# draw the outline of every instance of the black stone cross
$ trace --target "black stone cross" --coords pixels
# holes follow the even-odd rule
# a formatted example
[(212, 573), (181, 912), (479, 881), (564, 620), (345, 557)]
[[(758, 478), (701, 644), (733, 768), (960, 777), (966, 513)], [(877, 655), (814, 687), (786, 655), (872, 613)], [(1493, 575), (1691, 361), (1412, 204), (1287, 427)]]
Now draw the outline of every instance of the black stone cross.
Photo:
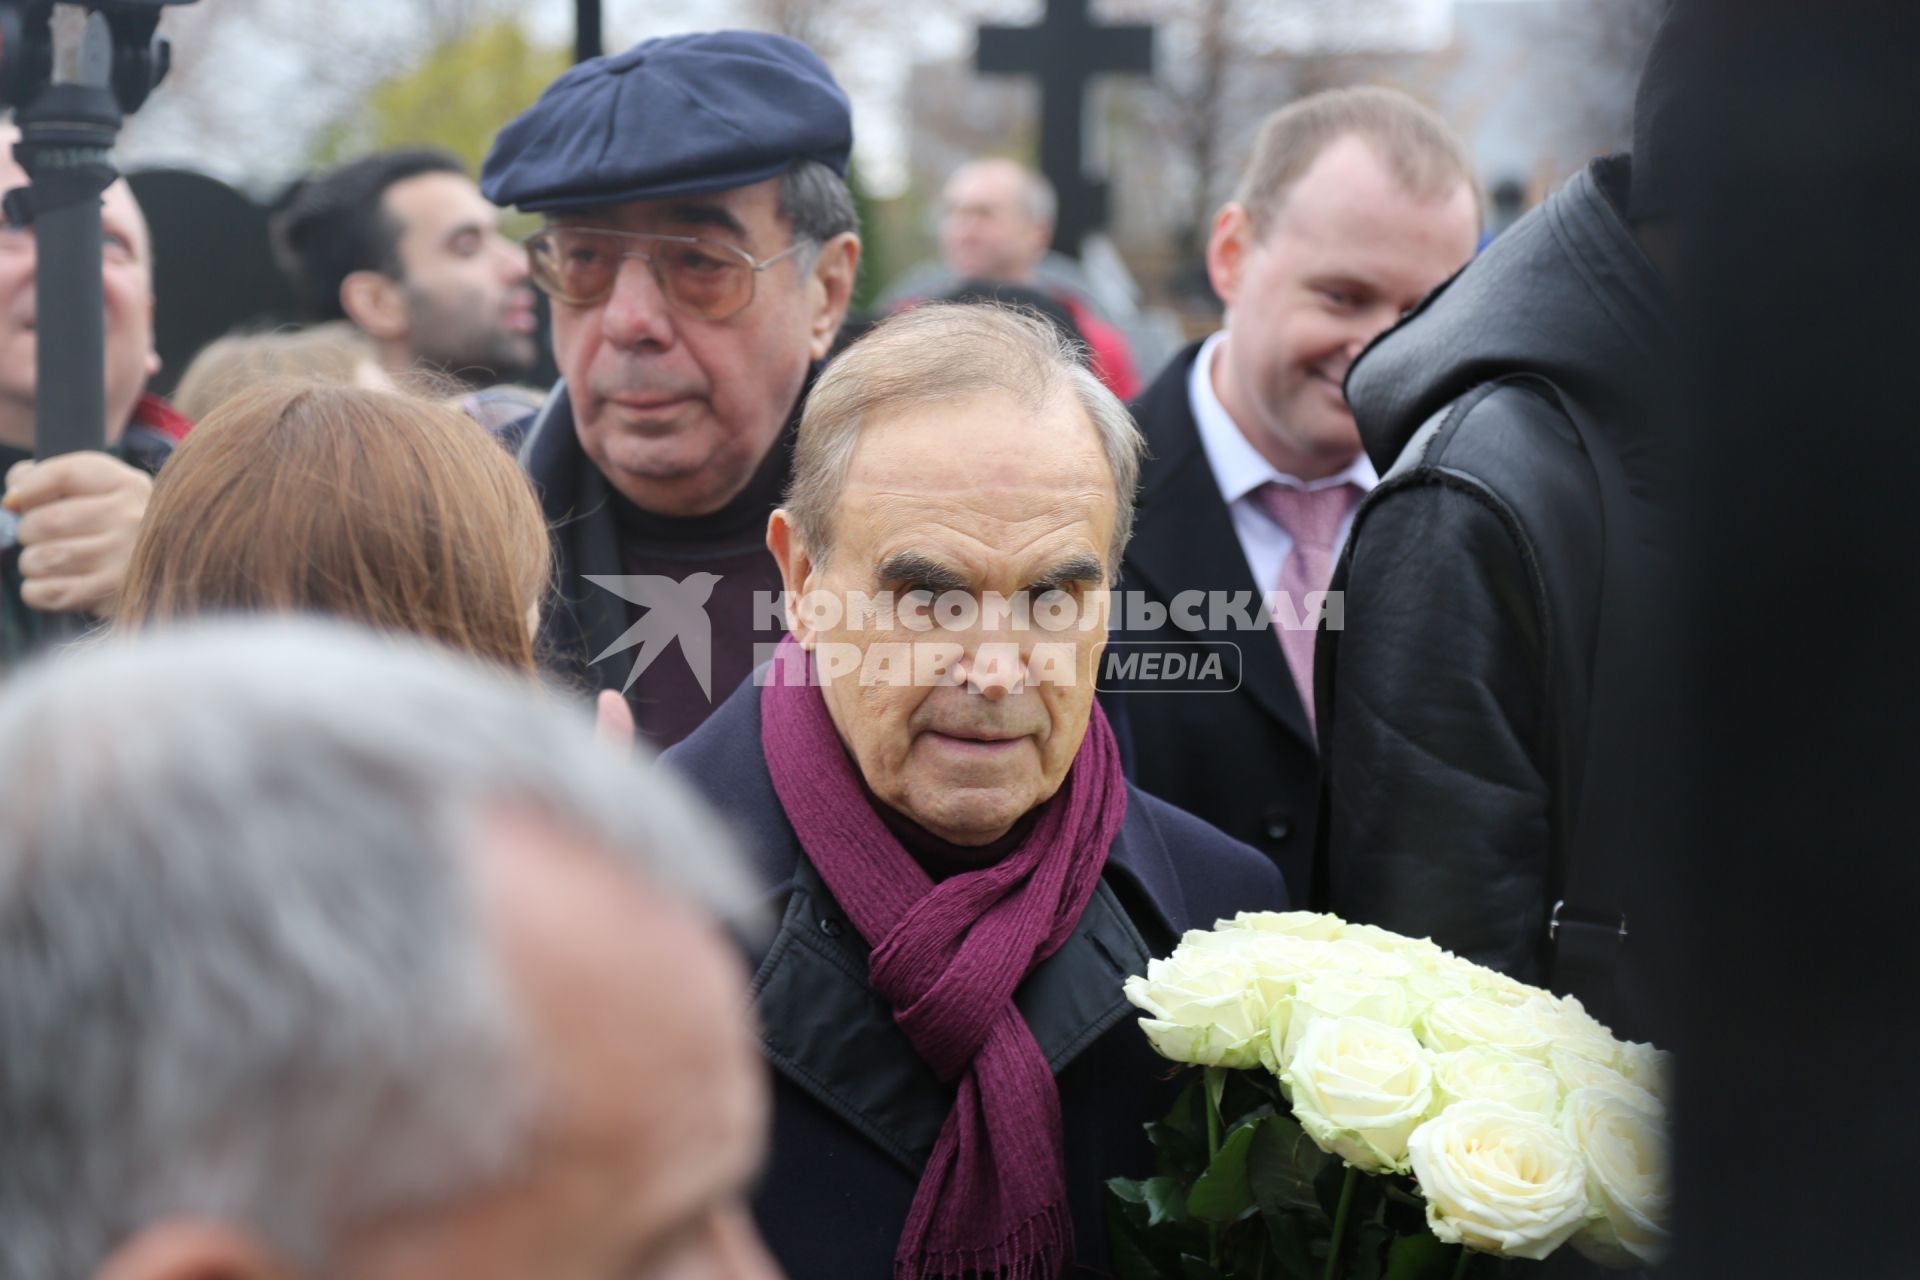
[(1084, 236), (1106, 224), (1106, 183), (1087, 178), (1083, 162), (1085, 89), (1094, 75), (1104, 72), (1151, 72), (1154, 30), (1149, 26), (1097, 26), (1089, 21), (1088, 0), (1047, 0), (1044, 16), (1038, 27), (983, 27), (979, 29), (976, 67), (980, 72), (1036, 75), (1040, 84), (1040, 167), (1055, 187), (1059, 198), (1053, 246), (1061, 252), (1078, 256)]

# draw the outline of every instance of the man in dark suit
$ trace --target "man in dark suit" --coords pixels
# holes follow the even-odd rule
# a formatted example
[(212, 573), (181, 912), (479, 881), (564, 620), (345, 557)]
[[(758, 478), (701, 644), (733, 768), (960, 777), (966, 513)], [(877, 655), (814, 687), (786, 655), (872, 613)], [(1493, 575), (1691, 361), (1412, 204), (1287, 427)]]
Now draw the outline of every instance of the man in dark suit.
[[(1235, 199), (1220, 209), (1207, 250), (1210, 279), (1228, 309), (1223, 330), (1179, 355), (1131, 407), (1148, 440), (1136, 531), (1124, 561), (1125, 631), (1117, 625), (1102, 688), (1117, 688), (1130, 722), (1137, 783), (1272, 856), (1298, 901), (1311, 896), (1317, 771), (1311, 690), (1315, 623), (1339, 626), (1339, 604), (1323, 597), (1356, 502), (1377, 480), (1343, 396), (1345, 373), (1362, 348), (1472, 257), (1480, 225), (1477, 187), (1462, 143), (1437, 116), (1401, 93), (1371, 88), (1333, 91), (1295, 103), (1269, 117)], [(1130, 646), (1189, 657), (1121, 674)]]

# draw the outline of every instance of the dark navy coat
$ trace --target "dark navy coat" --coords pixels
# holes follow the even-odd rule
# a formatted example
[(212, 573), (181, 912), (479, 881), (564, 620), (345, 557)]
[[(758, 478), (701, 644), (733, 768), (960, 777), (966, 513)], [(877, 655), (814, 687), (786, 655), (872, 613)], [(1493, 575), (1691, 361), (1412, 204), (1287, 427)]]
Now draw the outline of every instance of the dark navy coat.
[[(759, 689), (749, 681), (663, 761), (687, 777), (731, 820), (748, 850), (751, 869), (780, 925), (769, 943), (751, 945), (756, 971), (752, 988), (765, 1053), (776, 1072), (771, 1160), (754, 1206), (772, 1251), (794, 1280), (885, 1280), (919, 1179), (954, 1096), (921, 1061), (867, 981), (869, 949), (806, 858), (775, 794), (760, 742)], [(1150, 1050), (1121, 991), (1125, 978), (1171, 950), (1181, 933), (1241, 910), (1282, 909), (1287, 892), (1271, 861), (1199, 820), (1130, 786), (1127, 814), (1098, 887), (1075, 933), (1016, 991), (1017, 1002), (1055, 1074), (1061, 1095), (1069, 1191), (1080, 1276), (1109, 1274), (1103, 1195), (1107, 1178), (1150, 1174), (1154, 1160), (1141, 1127), (1163, 1116), (1185, 1079)]]

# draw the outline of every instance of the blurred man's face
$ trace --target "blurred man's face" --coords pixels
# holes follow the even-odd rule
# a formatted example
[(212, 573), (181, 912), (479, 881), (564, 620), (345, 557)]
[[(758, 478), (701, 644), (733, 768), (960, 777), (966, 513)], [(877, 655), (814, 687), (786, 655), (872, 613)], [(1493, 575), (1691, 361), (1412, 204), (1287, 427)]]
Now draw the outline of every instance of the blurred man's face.
[(941, 250), (948, 269), (959, 280), (982, 279), (1026, 284), (1050, 245), (1052, 228), (1031, 216), (1026, 199), (1030, 179), (1024, 170), (1009, 160), (989, 160), (966, 165), (951, 178), (943, 194), (940, 233)]
[[(962, 846), (988, 845), (1059, 789), (1080, 747), (1091, 711), (1096, 663), (1107, 639), (1104, 565), (1116, 517), (1117, 497), (1097, 432), (1071, 394), (1060, 393), (1040, 412), (1000, 394), (897, 412), (862, 428), (832, 521), (833, 543), (824, 563), (773, 547), (805, 619), (814, 591), (846, 605), (837, 624), (797, 633), (815, 652), (832, 721), (869, 787), (881, 801), (939, 837)], [(900, 602), (889, 617), (858, 603), (883, 593)], [(1054, 630), (1038, 622), (1056, 604), (1071, 623)], [(942, 648), (952, 652), (945, 678), (934, 678), (933, 659)], [(1026, 618), (994, 607), (1021, 597), (1031, 606)], [(884, 655), (904, 652), (906, 667), (880, 668)], [(934, 620), (934, 625), (914, 626), (907, 605)]]
[(1207, 256), (1213, 286), (1228, 307), (1227, 335), (1212, 372), (1219, 399), (1244, 435), (1277, 470), (1308, 480), (1335, 474), (1357, 457), (1362, 443), (1342, 389), (1348, 369), (1364, 347), (1471, 259), (1478, 239), (1479, 217), (1472, 190), (1464, 181), (1439, 199), (1422, 200), (1408, 193), (1365, 141), (1353, 135), (1329, 145), (1288, 192), (1262, 235), (1239, 204), (1229, 204), (1218, 216)]
[(747, 1213), (746, 1195), (763, 1157), (770, 1108), (766, 1074), (746, 1018), (746, 973), (718, 929), (685, 904), (636, 881), (611, 854), (533, 814), (505, 814), (486, 825), (481, 856), (482, 907), (491, 917), (536, 1073), (538, 1118), (525, 1158), (507, 1180), (459, 1202), (395, 1216), (355, 1235), (334, 1275), (351, 1280), (778, 1280)]
[[(754, 274), (752, 299), (743, 309), (722, 319), (700, 319), (668, 303), (648, 263), (637, 255), (623, 258), (610, 295), (586, 306), (553, 301), (553, 337), (556, 360), (567, 384), (581, 446), (615, 488), (642, 509), (669, 516), (706, 515), (738, 494), (777, 440), (794, 410), (812, 362), (826, 355), (846, 309), (858, 260), (859, 240), (849, 233), (838, 236), (815, 255), (805, 248)], [(792, 230), (778, 210), (779, 179), (714, 194), (627, 203), (597, 214), (555, 215), (549, 225), (697, 237), (742, 250), (761, 263), (793, 245)], [(652, 251), (647, 242), (632, 242), (631, 255)]]
[[(121, 437), (136, 401), (160, 363), (154, 347), (151, 243), (147, 226), (128, 185), (123, 180), (111, 186), (102, 198), (102, 278), (104, 305), (106, 436), (109, 444)], [(8, 443), (29, 447), (37, 381), (37, 243), (33, 229), (0, 223), (0, 419), (24, 425), (24, 432), (11, 426), (1, 428)], [(0, 126), (0, 191), (28, 184), (28, 177), (11, 155), (19, 131), (11, 125)]]
[(498, 213), (466, 176), (446, 171), (418, 175), (394, 184), (384, 193), (383, 206), (403, 229), (398, 248), (407, 327), (406, 340), (416, 359), (475, 384), (512, 380), (524, 375), (537, 360), (534, 301), (524, 252), (498, 230)]

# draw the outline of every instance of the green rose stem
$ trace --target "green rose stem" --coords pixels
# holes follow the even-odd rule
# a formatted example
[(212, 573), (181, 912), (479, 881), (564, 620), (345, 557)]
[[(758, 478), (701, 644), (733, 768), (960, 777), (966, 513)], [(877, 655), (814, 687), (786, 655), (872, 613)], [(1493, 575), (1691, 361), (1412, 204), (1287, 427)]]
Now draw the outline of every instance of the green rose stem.
[(1452, 1272), (1451, 1280), (1464, 1280), (1467, 1274), (1471, 1258), (1469, 1250), (1463, 1245), (1459, 1247), (1457, 1260)]
[(1354, 1166), (1348, 1164), (1334, 1220), (1326, 1263), (1323, 1273), (1323, 1280), (1337, 1280), (1342, 1241), (1354, 1194), (1360, 1175)]
[[(1204, 1085), (1208, 1139), (1208, 1168), (1220, 1152), (1222, 1120), (1219, 1111), (1219, 1100), (1223, 1095), (1226, 1078), (1226, 1068), (1204, 1067)], [(1216, 1268), (1219, 1264), (1218, 1227), (1210, 1222), (1207, 1227), (1209, 1265)]]

